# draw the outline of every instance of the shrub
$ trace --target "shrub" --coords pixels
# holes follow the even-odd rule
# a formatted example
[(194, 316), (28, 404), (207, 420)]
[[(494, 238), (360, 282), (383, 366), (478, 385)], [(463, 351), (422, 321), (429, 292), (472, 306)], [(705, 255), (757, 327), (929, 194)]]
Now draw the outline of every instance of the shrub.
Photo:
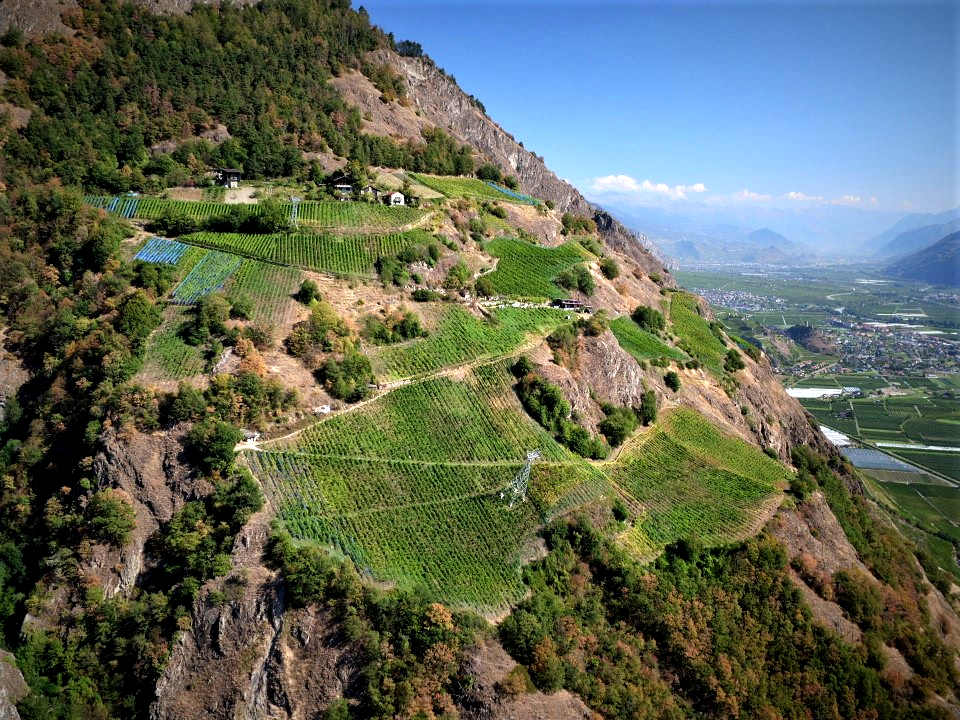
[(641, 422), (645, 426), (655, 422), (657, 418), (657, 401), (656, 396), (653, 390), (646, 390), (643, 394), (639, 411), (639, 418)]
[(612, 410), (598, 426), (599, 431), (604, 435), (612, 447), (619, 447), (637, 427), (637, 418), (632, 408), (624, 407)]
[(369, 360), (365, 355), (350, 346), (340, 359), (329, 357), (317, 371), (318, 380), (324, 385), (333, 397), (350, 402), (356, 402), (366, 397), (369, 392), (369, 386), (374, 380), (373, 374)]
[(469, 269), (463, 261), (460, 261), (450, 269), (444, 282), (444, 287), (450, 289), (459, 289), (464, 287), (468, 282), (471, 276)]
[(525, 356), (521, 356), (514, 364), (511, 368), (511, 371), (514, 376), (518, 378), (523, 378), (533, 372), (534, 367), (531, 361)]
[(419, 317), (412, 312), (401, 307), (391, 313), (386, 318), (382, 319), (370, 314), (364, 318), (363, 336), (376, 344), (389, 344), (426, 336), (427, 332), (423, 329)]
[(595, 289), (595, 284), (593, 278), (585, 264), (578, 264), (559, 273), (555, 280), (556, 284), (568, 290), (578, 290), (588, 296), (592, 295)]
[(728, 372), (735, 372), (746, 367), (741, 355), (735, 348), (730, 348), (727, 352), (724, 364), (724, 369)]
[(496, 295), (496, 290), (492, 281), (487, 275), (485, 275), (480, 277), (475, 281), (474, 286), (475, 291), (478, 296), (489, 297)]
[(418, 288), (413, 291), (411, 296), (414, 301), (421, 302), (428, 302), (436, 300), (441, 297), (439, 293), (434, 292), (425, 288)]
[(217, 471), (224, 472), (230, 468), (235, 458), (235, 446), (243, 439), (242, 432), (232, 424), (213, 418), (208, 418), (193, 427), (187, 438), (187, 447), (202, 471), (209, 473)]
[(599, 265), (601, 272), (607, 279), (612, 280), (620, 276), (620, 271), (619, 267), (615, 260), (611, 257), (608, 256), (601, 259)]
[(294, 298), (301, 303), (307, 305), (316, 300), (318, 301), (322, 299), (319, 288), (314, 280), (305, 279), (301, 284), (300, 288)]
[(614, 518), (619, 522), (625, 522), (630, 516), (629, 508), (623, 500), (624, 499), (618, 497), (614, 501), (612, 507), (612, 513)]
[(666, 325), (663, 314), (658, 310), (651, 307), (640, 305), (632, 313), (631, 318), (642, 328), (652, 333), (656, 333), (665, 329)]
[(664, 375), (664, 382), (668, 388), (675, 392), (679, 391), (681, 387), (681, 381), (679, 376), (676, 372), (671, 370)]
[(498, 183), (502, 181), (502, 174), (499, 168), (495, 165), (491, 163), (485, 163), (478, 168), (476, 174), (479, 179), (486, 181)]
[(91, 498), (86, 510), (88, 525), (94, 537), (100, 541), (118, 547), (126, 545), (135, 526), (135, 514), (134, 509), (130, 503), (125, 501), (110, 488), (96, 493)]

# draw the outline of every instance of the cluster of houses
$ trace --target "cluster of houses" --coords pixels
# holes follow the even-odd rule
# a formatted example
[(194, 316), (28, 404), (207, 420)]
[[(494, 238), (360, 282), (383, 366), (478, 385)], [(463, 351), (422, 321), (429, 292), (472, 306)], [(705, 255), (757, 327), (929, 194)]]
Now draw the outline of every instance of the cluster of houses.
[[(341, 171), (329, 175), (324, 182), (327, 187), (336, 198), (342, 201), (352, 200), (354, 193), (355, 179), (347, 173)], [(405, 206), (410, 201), (416, 202), (416, 198), (412, 197), (408, 199), (404, 194), (398, 191), (383, 191), (371, 185), (366, 185), (360, 189), (361, 196), (392, 206)], [(235, 168), (220, 168), (215, 172), (219, 185), (228, 188), (238, 188), (242, 177), (242, 171)]]

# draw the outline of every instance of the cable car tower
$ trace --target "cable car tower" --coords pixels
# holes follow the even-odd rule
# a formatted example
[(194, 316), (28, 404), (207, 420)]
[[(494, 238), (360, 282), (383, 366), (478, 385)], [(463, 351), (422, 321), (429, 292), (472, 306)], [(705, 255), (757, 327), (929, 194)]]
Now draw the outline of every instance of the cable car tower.
[[(524, 466), (513, 479), (510, 486), (511, 496), (509, 506), (512, 507), (519, 497), (521, 502), (526, 500), (526, 497), (532, 465), (534, 461), (540, 458), (541, 454), (539, 450), (527, 451), (526, 458), (526, 462)], [(504, 497), (504, 493), (501, 493), (501, 497)]]

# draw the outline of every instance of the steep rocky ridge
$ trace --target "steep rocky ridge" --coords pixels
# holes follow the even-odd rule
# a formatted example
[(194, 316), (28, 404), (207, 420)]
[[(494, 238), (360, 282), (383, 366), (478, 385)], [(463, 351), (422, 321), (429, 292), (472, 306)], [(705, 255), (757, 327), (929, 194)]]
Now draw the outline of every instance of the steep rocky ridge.
[(128, 428), (121, 431), (109, 427), (101, 436), (101, 447), (94, 459), (94, 471), (101, 488), (114, 488), (133, 504), (136, 515), (136, 525), (130, 542), (120, 550), (103, 545), (95, 545), (83, 569), (87, 577), (95, 577), (107, 596), (125, 592), (133, 588), (141, 574), (149, 568), (151, 561), (146, 550), (148, 539), (188, 501), (207, 495), (212, 489), (208, 481), (198, 481), (186, 458), (183, 443), (188, 427), (181, 425), (166, 432), (147, 434)]
[(337, 79), (333, 81), (349, 102), (355, 103), (372, 117), (367, 123), (370, 131), (392, 130), (395, 136), (416, 138), (426, 122), (446, 130), (516, 176), (523, 191), (535, 197), (553, 201), (558, 209), (594, 218), (606, 242), (615, 249), (628, 254), (647, 272), (663, 273), (663, 265), (645, 249), (634, 235), (604, 210), (592, 206), (575, 187), (557, 177), (546, 165), (543, 158), (525, 149), (507, 132), (486, 115), (456, 83), (427, 59), (403, 57), (390, 50), (378, 50), (370, 55), (374, 63), (390, 65), (401, 74), (406, 82), (411, 107), (406, 108), (398, 103), (386, 103), (380, 100), (380, 92), (366, 79)]

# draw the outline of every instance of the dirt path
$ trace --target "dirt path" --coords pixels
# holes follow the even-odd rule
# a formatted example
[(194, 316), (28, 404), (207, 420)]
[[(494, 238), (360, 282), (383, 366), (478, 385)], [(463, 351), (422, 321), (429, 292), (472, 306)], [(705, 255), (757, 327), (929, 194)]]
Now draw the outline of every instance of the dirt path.
[(235, 451), (268, 451), (272, 448), (261, 446), (270, 445), (295, 437), (304, 431), (328, 420), (356, 410), (380, 399), (398, 388), (443, 377), (450, 377), (464, 374), (477, 367), (494, 364), (512, 356), (531, 350), (542, 342), (542, 338), (534, 337), (526, 343), (510, 352), (487, 357), (477, 358), (469, 362), (445, 367), (423, 375), (413, 376), (381, 384), (377, 394), (359, 402), (349, 405), (339, 412), (332, 413), (312, 423), (280, 437), (262, 441), (245, 441), (235, 446)]

